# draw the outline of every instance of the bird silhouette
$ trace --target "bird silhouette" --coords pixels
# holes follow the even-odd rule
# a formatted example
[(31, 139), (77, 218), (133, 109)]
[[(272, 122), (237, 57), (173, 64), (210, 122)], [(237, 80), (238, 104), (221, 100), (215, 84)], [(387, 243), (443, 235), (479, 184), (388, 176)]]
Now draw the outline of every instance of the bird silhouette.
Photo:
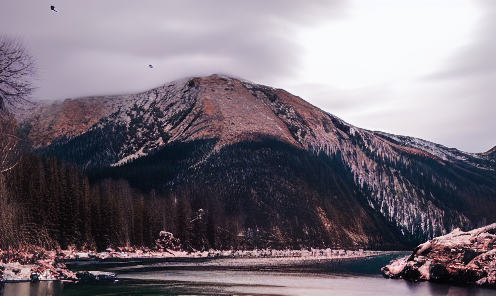
[(153, 64), (152, 66), (150, 63), (149, 68), (153, 68)]
[(55, 12), (57, 12), (57, 10), (55, 10), (55, 6), (52, 5), (51, 7), (51, 11), (52, 10)]

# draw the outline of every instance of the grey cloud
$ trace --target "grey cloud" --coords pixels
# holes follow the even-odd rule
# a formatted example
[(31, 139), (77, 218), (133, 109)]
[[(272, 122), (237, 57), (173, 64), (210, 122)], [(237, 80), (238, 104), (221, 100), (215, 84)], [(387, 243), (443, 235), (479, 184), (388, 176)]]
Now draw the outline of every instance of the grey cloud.
[(472, 152), (482, 152), (481, 147), (486, 150), (496, 145), (496, 118), (494, 114), (496, 107), (496, 18), (496, 1), (478, 1), (486, 11), (484, 17), (480, 19), (473, 35), (473, 42), (465, 47), (448, 61), (443, 70), (423, 78), (421, 82), (433, 85), (440, 84), (446, 91), (442, 97), (432, 98), (441, 102), (446, 110), (452, 109), (453, 116), (445, 125), (446, 141), (453, 146)]
[(290, 91), (331, 113), (354, 125), (369, 129), (416, 137), (469, 152), (484, 152), (496, 145), (496, 118), (494, 114), (496, 107), (495, 92), (491, 91), (495, 80), (487, 75), (469, 75), (453, 79), (436, 79), (430, 82), (423, 79), (416, 81), (409, 89), (395, 88), (395, 84), (386, 84), (347, 90), (336, 89), (327, 84), (307, 84), (292, 88)]
[(317, 106), (337, 116), (346, 115), (353, 113), (362, 113), (380, 106), (382, 108), (395, 101), (396, 97), (390, 85), (385, 84), (369, 86), (346, 90), (339, 89), (326, 84), (316, 84), (309, 83), (296, 86), (290, 90), (295, 94), (304, 93), (304, 99), (308, 100)]
[(496, 15), (496, 2), (492, 1), (480, 1), (476, 1), (483, 5), (485, 12), (484, 16), (478, 21), (476, 29), (472, 36), (473, 42), (465, 47), (448, 61), (445, 69), (439, 72), (425, 78), (428, 80), (445, 79), (462, 79), (480, 76), (490, 76), (496, 78)]
[[(346, 18), (351, 7), (349, 0), (319, 1), (273, 0), (269, 1), (197, 0), (164, 1), (160, 0), (139, 1), (135, 0), (95, 0), (73, 1), (53, 0), (49, 3), (37, 0), (0, 0), (0, 34), (22, 35), (38, 60), (40, 90), (35, 95), (43, 99), (61, 99), (80, 96), (136, 93), (182, 77), (220, 73), (241, 77), (252, 81), (277, 87), (280, 82), (287, 88), (286, 78), (294, 79), (300, 70), (302, 50), (296, 39), (295, 33), (299, 28), (317, 25), (324, 21)], [(357, 126), (419, 137), (470, 152), (481, 152), (481, 147), (487, 150), (496, 144), (495, 103), (495, 68), (496, 5), (494, 0), (478, 0), (487, 12), (473, 36), (473, 42), (448, 61), (442, 71), (412, 82), (411, 93), (400, 93), (396, 87), (388, 84), (346, 91), (333, 88), (332, 84), (295, 86), (287, 90)], [(59, 13), (50, 12), (49, 5), (55, 5)], [(148, 69), (148, 64), (154, 64), (154, 69)]]
[[(29, 0), (24, 1), (4, 0), (5, 10), (0, 11), (0, 33), (13, 32), (26, 36), (25, 40), (38, 55), (43, 80), (38, 95), (46, 99), (50, 96), (59, 99), (68, 96), (130, 92), (138, 91), (185, 76), (204, 75), (221, 72), (242, 77), (266, 84), (277, 78), (290, 76), (296, 72), (300, 63), (301, 48), (294, 40), (294, 32), (298, 27), (315, 25), (324, 20), (343, 17), (346, 13), (347, 1), (342, 0), (288, 1), (284, 0), (266, 1), (210, 1), (198, 0), (176, 1), (132, 1), (118, 0), (52, 1), (59, 13), (51, 12), (46, 4), (41, 1)], [(138, 69), (131, 66), (133, 60), (143, 60), (146, 65), (153, 62), (156, 77), (140, 74)], [(77, 69), (69, 68), (72, 64), (81, 65), (77, 60), (90, 55), (94, 60), (87, 60)], [(95, 75), (101, 75), (101, 80), (106, 81), (107, 85), (97, 84)], [(119, 61), (117, 56), (128, 57)], [(65, 83), (58, 83), (61, 78)]]

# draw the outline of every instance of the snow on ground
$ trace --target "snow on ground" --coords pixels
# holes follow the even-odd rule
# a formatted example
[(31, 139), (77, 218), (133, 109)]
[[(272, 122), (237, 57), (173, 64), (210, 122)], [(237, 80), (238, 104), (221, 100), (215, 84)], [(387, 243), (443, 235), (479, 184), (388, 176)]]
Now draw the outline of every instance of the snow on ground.
[[(83, 252), (75, 250), (46, 251), (46, 259), (41, 259), (29, 264), (22, 264), (18, 262), (0, 263), (0, 282), (19, 282), (32, 280), (34, 275), (40, 280), (68, 280), (77, 281), (77, 275), (68, 270), (63, 262), (67, 262), (95, 260), (100, 261), (112, 258), (127, 259), (137, 259), (154, 258), (158, 259), (167, 258), (208, 258), (231, 259), (243, 259), (239, 261), (233, 260), (214, 260), (206, 264), (223, 266), (250, 265), (273, 265), (290, 264), (303, 261), (326, 260), (356, 258), (361, 258), (386, 254), (388, 252), (360, 250), (344, 250), (322, 249), (300, 250), (272, 250), (268, 249), (245, 251), (224, 251), (216, 250), (191, 252), (183, 251), (153, 251), (146, 249), (130, 249), (126, 251), (118, 251), (110, 249), (104, 252), (99, 253), (91, 251), (87, 251)], [(26, 258), (31, 258), (32, 254), (22, 254)]]

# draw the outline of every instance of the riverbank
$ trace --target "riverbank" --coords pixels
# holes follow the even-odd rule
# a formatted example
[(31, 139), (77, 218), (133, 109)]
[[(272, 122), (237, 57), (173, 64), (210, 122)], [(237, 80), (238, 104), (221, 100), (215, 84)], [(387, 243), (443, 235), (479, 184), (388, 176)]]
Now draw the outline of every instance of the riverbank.
[(47, 281), (59, 280), (76, 281), (77, 279), (76, 274), (70, 271), (63, 262), (60, 262), (59, 258), (69, 251), (48, 251), (42, 248), (36, 247), (22, 247), (18, 249), (0, 250), (0, 282)]
[(68, 269), (66, 264), (90, 262), (94, 263), (110, 261), (115, 258), (124, 260), (182, 258), (243, 258), (246, 265), (246, 260), (264, 258), (264, 264), (289, 264), (299, 261), (306, 261), (362, 258), (386, 254), (392, 252), (357, 250), (310, 249), (306, 250), (277, 250), (265, 249), (261, 250), (225, 251), (216, 250), (191, 252), (183, 251), (156, 251), (143, 248), (138, 249), (124, 248), (116, 250), (110, 249), (104, 252), (69, 250), (48, 251), (40, 248), (25, 248), (18, 250), (0, 250), (0, 282), (47, 281), (59, 280), (76, 282), (81, 280), (82, 273), (77, 274)]
[(267, 258), (259, 257), (228, 258), (222, 257), (206, 258), (122, 259), (114, 258), (106, 259), (108, 264), (94, 264), (90, 262), (85, 266), (78, 267), (105, 272), (116, 273), (118, 281), (106, 284), (91, 282), (72, 283), (68, 282), (6, 283), (4, 296), (27, 295), (35, 296), (44, 295), (60, 296), (64, 295), (79, 296), (93, 295), (97, 296), (114, 295), (147, 295), (151, 296), (170, 295), (248, 295), (261, 296), (265, 295), (324, 296), (331, 294), (354, 296), (368, 295), (372, 296), (389, 295), (423, 295), (430, 296), (449, 295), (472, 296), (477, 295), (496, 296), (496, 291), (479, 288), (434, 284), (427, 282), (412, 283), (385, 279), (380, 276), (380, 268), (392, 260), (406, 253), (393, 253), (395, 254), (362, 258), (324, 259), (320, 260), (304, 259), (284, 260), (284, 258)]

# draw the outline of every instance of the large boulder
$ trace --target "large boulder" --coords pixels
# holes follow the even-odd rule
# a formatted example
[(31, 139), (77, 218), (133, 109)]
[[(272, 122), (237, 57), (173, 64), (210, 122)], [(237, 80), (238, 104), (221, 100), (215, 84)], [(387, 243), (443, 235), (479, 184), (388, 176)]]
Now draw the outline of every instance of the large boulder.
[(384, 276), (388, 278), (401, 278), (412, 281), (422, 281), (426, 280), (456, 284), (471, 284), (482, 285), (496, 288), (496, 223), (470, 231), (466, 232), (456, 229), (446, 235), (438, 237), (416, 247), (411, 255), (396, 260), (381, 269)]

